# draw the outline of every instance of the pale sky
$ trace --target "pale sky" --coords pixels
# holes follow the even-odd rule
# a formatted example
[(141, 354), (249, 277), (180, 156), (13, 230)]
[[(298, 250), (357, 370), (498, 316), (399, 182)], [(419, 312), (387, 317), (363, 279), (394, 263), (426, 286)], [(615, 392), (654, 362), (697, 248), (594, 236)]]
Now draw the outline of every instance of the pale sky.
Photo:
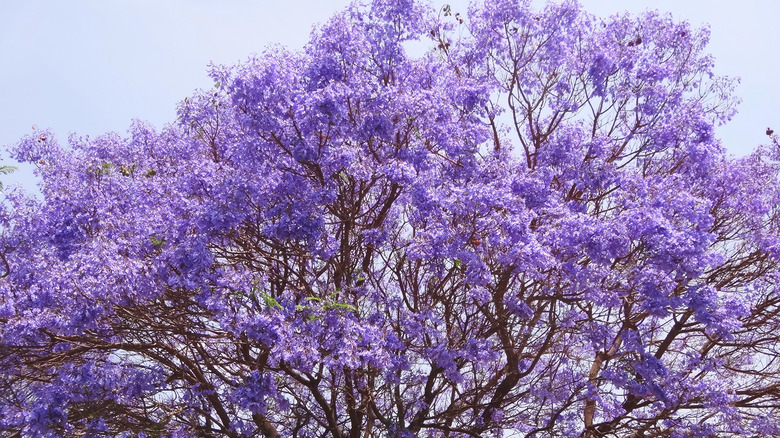
[[(0, 145), (10, 145), (36, 127), (52, 129), (63, 143), (70, 132), (94, 136), (109, 131), (124, 133), (133, 118), (149, 121), (158, 127), (174, 120), (176, 103), (197, 89), (212, 86), (205, 69), (209, 63), (232, 64), (274, 42), (296, 49), (306, 44), (312, 25), (323, 21), (346, 5), (349, 0), (68, 0), (0, 0), (0, 90), (4, 102), (0, 111)], [(743, 100), (738, 116), (717, 132), (731, 153), (742, 156), (767, 139), (763, 131), (770, 125), (780, 132), (780, 24), (780, 0), (579, 0), (588, 11), (602, 17), (624, 10), (636, 12), (651, 8), (671, 12), (676, 19), (685, 19), (698, 26), (709, 23), (712, 33), (709, 51), (716, 56), (716, 72), (743, 78), (737, 93)], [(19, 183), (31, 189), (34, 184), (29, 168), (1, 178), (5, 184)], [(454, 10), (465, 11), (466, 0), (451, 1)]]

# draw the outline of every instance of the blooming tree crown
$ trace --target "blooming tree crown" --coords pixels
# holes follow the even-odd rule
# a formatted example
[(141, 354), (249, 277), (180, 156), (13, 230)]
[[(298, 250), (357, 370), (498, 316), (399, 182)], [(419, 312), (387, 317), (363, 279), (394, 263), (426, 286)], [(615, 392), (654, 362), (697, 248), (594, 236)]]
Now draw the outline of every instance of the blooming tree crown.
[[(571, 0), (534, 10), (528, 1), (492, 0), (463, 11), (432, 8), (410, 0), (375, 1), (371, 6), (350, 6), (317, 29), (300, 52), (273, 47), (237, 66), (213, 68), (214, 89), (200, 91), (180, 103), (176, 122), (159, 130), (137, 121), (125, 136), (108, 134), (92, 139), (72, 137), (68, 147), (59, 146), (50, 132), (38, 131), (13, 148), (16, 159), (36, 163), (42, 180), (40, 201), (7, 189), (0, 217), (0, 431), (11, 436), (264, 436), (269, 437), (474, 436), (731, 436), (780, 434), (780, 397), (778, 261), (778, 150), (762, 147), (746, 158), (728, 158), (712, 130), (734, 114), (733, 81), (712, 74), (712, 58), (703, 51), (709, 34), (656, 12), (596, 19)], [(425, 41), (431, 49), (417, 57), (409, 55), (413, 41)]]

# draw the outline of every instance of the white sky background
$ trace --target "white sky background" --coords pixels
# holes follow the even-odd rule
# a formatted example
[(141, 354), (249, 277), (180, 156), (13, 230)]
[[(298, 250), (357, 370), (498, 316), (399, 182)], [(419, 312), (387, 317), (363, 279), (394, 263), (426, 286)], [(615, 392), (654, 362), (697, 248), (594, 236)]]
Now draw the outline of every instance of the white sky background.
[[(0, 0), (0, 145), (10, 145), (29, 132), (33, 126), (52, 129), (63, 143), (71, 132), (93, 136), (109, 131), (124, 133), (133, 118), (149, 121), (159, 127), (174, 120), (176, 103), (197, 89), (213, 85), (205, 73), (208, 63), (231, 64), (246, 59), (251, 52), (260, 52), (268, 44), (279, 43), (291, 48), (301, 48), (308, 39), (312, 25), (323, 21), (346, 5), (349, 0), (89, 0)], [(743, 78), (736, 93), (744, 100), (732, 122), (716, 131), (729, 151), (737, 156), (747, 154), (758, 144), (767, 143), (765, 128), (772, 125), (780, 133), (780, 0), (580, 0), (586, 10), (600, 17), (621, 11), (639, 12), (649, 8), (671, 12), (676, 19), (686, 19), (696, 26), (710, 23), (712, 35), (708, 50), (716, 56), (716, 72)], [(29, 168), (1, 177), (5, 184), (19, 183), (33, 192), (34, 179)], [(466, 0), (451, 1), (454, 11), (465, 11)], [(433, 0), (437, 5), (448, 0)]]

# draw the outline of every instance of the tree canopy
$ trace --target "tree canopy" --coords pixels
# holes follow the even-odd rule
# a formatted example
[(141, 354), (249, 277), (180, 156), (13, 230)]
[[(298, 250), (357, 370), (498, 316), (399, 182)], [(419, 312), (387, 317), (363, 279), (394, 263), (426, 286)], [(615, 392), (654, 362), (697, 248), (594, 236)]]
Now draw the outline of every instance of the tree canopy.
[[(59, 145), (46, 130), (21, 140), (12, 150), (17, 160), (35, 163), (41, 178), (41, 200), (6, 189), (0, 215), (0, 433), (4, 436), (247, 437), (687, 437), (780, 435), (780, 295), (777, 288), (780, 247), (779, 147), (766, 146), (743, 158), (728, 157), (713, 131), (734, 113), (733, 80), (713, 75), (713, 60), (705, 51), (708, 33), (658, 12), (598, 19), (568, 0), (535, 11), (527, 0), (491, 0), (465, 11), (433, 8), (410, 0), (376, 0), (369, 6), (352, 5), (316, 29), (302, 51), (271, 47), (238, 66), (212, 68), (215, 87), (183, 100), (175, 122), (158, 130), (139, 121), (124, 136), (71, 137), (68, 147)], [(422, 43), (429, 50), (411, 56)]]

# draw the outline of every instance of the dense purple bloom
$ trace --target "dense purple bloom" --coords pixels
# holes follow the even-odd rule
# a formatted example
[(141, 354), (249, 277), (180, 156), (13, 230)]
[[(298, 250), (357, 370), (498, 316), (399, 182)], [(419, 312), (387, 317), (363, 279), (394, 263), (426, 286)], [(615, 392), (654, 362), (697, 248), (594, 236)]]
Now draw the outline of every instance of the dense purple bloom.
[[(126, 136), (72, 137), (65, 148), (47, 131), (38, 131), (12, 148), (13, 157), (36, 164), (41, 180), (41, 200), (6, 190), (0, 219), (0, 435), (17, 436), (433, 437), (768, 436), (780, 434), (780, 295), (780, 149), (761, 147), (745, 158), (727, 158), (712, 129), (734, 115), (733, 81), (713, 75), (712, 59), (704, 51), (708, 34), (655, 12), (598, 19), (568, 0), (534, 11), (529, 1), (503, 0), (474, 5), (469, 11), (435, 10), (413, 0), (393, 0), (351, 6), (317, 29), (301, 52), (272, 47), (236, 67), (212, 67), (216, 88), (197, 92), (179, 105), (177, 122), (158, 131), (141, 122), (133, 123)], [(406, 54), (410, 39), (429, 43), (430, 50), (417, 59)]]

